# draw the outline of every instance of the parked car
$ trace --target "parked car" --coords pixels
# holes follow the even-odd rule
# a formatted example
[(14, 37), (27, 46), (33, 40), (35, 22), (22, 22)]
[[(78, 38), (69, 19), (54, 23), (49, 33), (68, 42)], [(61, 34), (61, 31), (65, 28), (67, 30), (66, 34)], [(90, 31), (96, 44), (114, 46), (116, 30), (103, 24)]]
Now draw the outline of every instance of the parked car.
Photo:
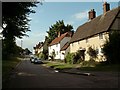
[(31, 63), (33, 63), (35, 58), (33, 57), (30, 58)]
[(34, 58), (34, 64), (43, 64), (42, 60), (41, 60), (38, 58)]

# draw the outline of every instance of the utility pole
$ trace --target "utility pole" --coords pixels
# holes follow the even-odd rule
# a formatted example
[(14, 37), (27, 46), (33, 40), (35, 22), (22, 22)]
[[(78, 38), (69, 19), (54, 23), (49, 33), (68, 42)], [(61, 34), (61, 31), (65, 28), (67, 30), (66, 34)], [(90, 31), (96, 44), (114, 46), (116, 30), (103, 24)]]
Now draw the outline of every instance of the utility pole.
[(21, 49), (23, 45), (23, 40), (21, 40)]

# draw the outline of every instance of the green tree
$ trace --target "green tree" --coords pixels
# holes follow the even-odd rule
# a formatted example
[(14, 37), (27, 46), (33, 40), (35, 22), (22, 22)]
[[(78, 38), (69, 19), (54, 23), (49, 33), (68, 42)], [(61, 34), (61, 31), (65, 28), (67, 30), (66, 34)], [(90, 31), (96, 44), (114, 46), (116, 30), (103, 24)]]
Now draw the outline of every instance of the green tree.
[(61, 20), (57, 21), (56, 22), (56, 23), (50, 26), (52, 27), (49, 27), (49, 31), (47, 31), (48, 35), (48, 38), (49, 42), (48, 40), (49, 43), (53, 40), (58, 36), (58, 33), (62, 34), (66, 32), (71, 31), (73, 32), (73, 26), (72, 26), (68, 24), (67, 23), (66, 27), (63, 20), (59, 21)]
[(24, 49), (26, 50), (24, 50), (26, 55), (28, 55), (32, 52), (27, 48)]
[(31, 31), (29, 29), (29, 24), (27, 23), (31, 20), (29, 19), (28, 18), (30, 13), (35, 13), (34, 9), (33, 11), (31, 7), (36, 7), (37, 2), (3, 2), (2, 5), (2, 19), (3, 31), (2, 33), (4, 38), (3, 41), (3, 56), (7, 56), (6, 57), (11, 54), (14, 54), (15, 52), (15, 48), (14, 48), (16, 44), (15, 39), (17, 38), (15, 37), (22, 38), (22, 36), (27, 36), (26, 33), (27, 31)]
[(48, 38), (46, 35), (45, 40), (43, 46), (43, 54), (44, 58), (42, 59), (46, 59), (44, 60), (48, 59), (48, 47), (49, 43)]
[(106, 44), (105, 42), (103, 49), (103, 52), (106, 57), (108, 63), (120, 63), (120, 32), (118, 31), (114, 31), (110, 33), (109, 36), (109, 40), (106, 40)]

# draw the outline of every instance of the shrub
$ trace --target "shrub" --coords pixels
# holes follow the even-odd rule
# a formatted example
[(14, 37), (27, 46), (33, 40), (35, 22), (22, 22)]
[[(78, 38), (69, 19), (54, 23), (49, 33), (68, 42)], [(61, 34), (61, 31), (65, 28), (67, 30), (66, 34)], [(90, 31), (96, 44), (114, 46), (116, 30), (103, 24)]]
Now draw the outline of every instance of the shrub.
[(87, 53), (89, 54), (90, 58), (90, 60), (95, 60), (97, 57), (98, 51), (94, 49), (91, 47), (89, 47)]
[(73, 64), (73, 60), (75, 55), (74, 53), (68, 53), (65, 58), (66, 63)]
[(73, 62), (74, 64), (79, 63), (82, 61), (84, 61), (84, 52), (80, 50), (79, 50), (75, 53), (74, 57), (73, 61), (74, 60)]
[(106, 57), (108, 63), (115, 63), (113, 64), (118, 63), (120, 63), (120, 32), (116, 31), (114, 31), (110, 33), (109, 36), (109, 40), (106, 40), (106, 42), (103, 46), (103, 52)]
[(92, 61), (94, 60), (90, 60), (88, 61), (83, 61), (80, 63), (81, 67), (95, 67), (97, 63), (98, 62)]
[(71, 64), (76, 64), (82, 62), (80, 61), (84, 61), (84, 52), (79, 50), (75, 53), (68, 53), (66, 57), (65, 58), (65, 62)]

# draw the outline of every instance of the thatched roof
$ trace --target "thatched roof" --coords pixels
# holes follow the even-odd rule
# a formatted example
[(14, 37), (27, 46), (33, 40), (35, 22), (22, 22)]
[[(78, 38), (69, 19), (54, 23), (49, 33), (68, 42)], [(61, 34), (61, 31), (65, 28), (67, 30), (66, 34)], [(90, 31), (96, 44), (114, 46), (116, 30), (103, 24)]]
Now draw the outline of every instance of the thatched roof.
[(104, 14), (97, 17), (88, 22), (87, 22), (84, 24), (78, 27), (76, 31), (70, 41), (70, 43), (71, 43), (82, 40), (86, 38), (91, 37), (100, 33), (107, 32), (108, 32), (115, 19), (120, 12), (120, 7), (113, 9), (109, 11)]

